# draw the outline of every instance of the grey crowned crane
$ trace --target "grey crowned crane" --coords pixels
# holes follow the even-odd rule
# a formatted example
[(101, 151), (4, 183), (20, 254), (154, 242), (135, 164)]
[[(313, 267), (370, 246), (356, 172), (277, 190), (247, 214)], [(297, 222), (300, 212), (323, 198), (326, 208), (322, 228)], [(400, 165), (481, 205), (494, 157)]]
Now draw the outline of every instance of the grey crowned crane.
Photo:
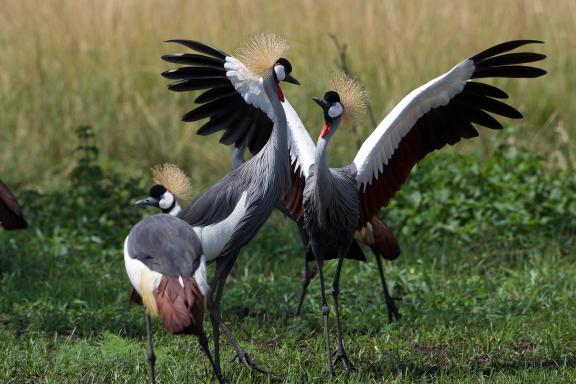
[[(254, 35), (240, 50), (239, 59), (200, 42), (188, 40), (170, 40), (198, 52), (163, 56), (164, 61), (187, 65), (164, 72), (163, 76), (177, 81), (169, 85), (169, 89), (176, 91), (206, 90), (194, 100), (202, 105), (184, 115), (183, 121), (193, 121), (208, 117), (209, 121), (200, 128), (198, 134), (207, 134), (220, 130), (226, 131), (221, 141), (232, 142), (240, 140), (255, 151), (259, 150), (258, 154), (200, 193), (178, 216), (192, 226), (200, 239), (207, 261), (216, 261), (216, 272), (211, 284), (212, 290), (208, 302), (213, 328), (214, 353), (215, 363), (220, 368), (219, 341), (219, 331), (221, 326), (235, 349), (240, 361), (247, 367), (262, 371), (242, 348), (220, 315), (220, 302), (226, 280), (243, 246), (249, 242), (268, 218), (281, 195), (288, 191), (290, 183), (290, 172), (287, 141), (287, 124), (282, 104), (284, 96), (278, 82), (283, 81), (299, 84), (291, 75), (292, 68), (290, 62), (282, 57), (288, 46), (285, 40), (270, 34)], [(239, 130), (245, 135), (240, 139)], [(268, 135), (262, 138), (264, 130)]]
[[(393, 260), (399, 256), (401, 251), (398, 242), (390, 228), (383, 223), (376, 215), (367, 223), (365, 227), (355, 233), (355, 238), (352, 242), (348, 251), (346, 258), (361, 261), (366, 261), (366, 258), (357, 241), (359, 241), (369, 246), (375, 256), (375, 260), (377, 265), (388, 316), (388, 321), (391, 322), (395, 319), (400, 319), (400, 314), (392, 296), (390, 294), (386, 281), (382, 264), (382, 258)], [(297, 217), (293, 215), (285, 201), (282, 200), (277, 203), (277, 209), (290, 219), (294, 221), (297, 226), (299, 235), (305, 251), (304, 256), (304, 276), (297, 306), (294, 311), (295, 317), (300, 314), (310, 281), (315, 276), (317, 272), (310, 268), (309, 263), (315, 261), (314, 256), (309, 244), (308, 232), (305, 230), (303, 220), (301, 216)], [(232, 167), (233, 169), (245, 162), (244, 151), (245, 153), (245, 147), (234, 147), (232, 154)], [(325, 260), (339, 258), (336, 252), (333, 252), (325, 254)], [(295, 182), (299, 182), (298, 178)]]
[(358, 83), (344, 76), (339, 77), (323, 98), (314, 100), (323, 108), (325, 123), (315, 146), (297, 115), (289, 105), (284, 105), (289, 126), (289, 140), (292, 170), (297, 180), (288, 198), (293, 214), (298, 215), (302, 213), (320, 275), (325, 334), (325, 342), (329, 372), (334, 373), (328, 335), (328, 308), (324, 290), (322, 267), (327, 252), (336, 251), (340, 255), (332, 287), (335, 308), (338, 342), (335, 358), (348, 369), (350, 364), (343, 346), (338, 303), (339, 278), (343, 260), (357, 230), (364, 227), (390, 200), (406, 180), (412, 168), (427, 154), (448, 144), (453, 145), (462, 139), (479, 136), (474, 125), (500, 130), (503, 126), (487, 112), (515, 119), (522, 118), (520, 112), (499, 100), (509, 96), (497, 87), (471, 80), (489, 77), (532, 78), (544, 75), (544, 70), (521, 64), (543, 60), (545, 55), (530, 52), (506, 53), (527, 44), (541, 42), (532, 40), (518, 40), (499, 44), (461, 62), (449, 71), (411, 92), (390, 112), (365, 141), (351, 164), (341, 168), (329, 168), (326, 159), (327, 145), (344, 118), (359, 116), (365, 105), (365, 93)]
[[(208, 341), (203, 329), (203, 319), (207, 297), (210, 290), (207, 282), (206, 269), (206, 261), (199, 238), (188, 224), (174, 216), (165, 214), (159, 214), (145, 218), (132, 228), (125, 240), (124, 247), (124, 258), (126, 270), (133, 288), (131, 300), (145, 306), (147, 337), (147, 361), (150, 371), (151, 382), (155, 384), (155, 357), (153, 348), (151, 316), (159, 316), (167, 330), (173, 334), (197, 335), (201, 349), (208, 358), (219, 381), (223, 382), (220, 368), (215, 365), (209, 350)], [(157, 202), (167, 210), (168, 199), (172, 199), (171, 206), (176, 204), (175, 195), (181, 197), (186, 185), (172, 178), (169, 173), (167, 185), (171, 185), (176, 192)], [(173, 171), (171, 175), (179, 175)], [(150, 199), (145, 203), (152, 203)], [(136, 204), (143, 205), (143, 201)]]
[(0, 224), (4, 229), (9, 230), (25, 229), (28, 225), (24, 217), (23, 216), (21, 208), (16, 199), (7, 186), (0, 180)]

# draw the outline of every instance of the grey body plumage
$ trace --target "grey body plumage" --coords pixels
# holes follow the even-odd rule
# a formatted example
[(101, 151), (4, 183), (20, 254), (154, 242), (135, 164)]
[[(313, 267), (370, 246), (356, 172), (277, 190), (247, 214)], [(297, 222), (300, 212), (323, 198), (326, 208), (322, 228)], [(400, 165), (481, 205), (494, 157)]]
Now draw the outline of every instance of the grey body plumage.
[(144, 218), (132, 228), (125, 241), (124, 256), (126, 270), (135, 291), (131, 297), (146, 307), (147, 351), (147, 359), (152, 384), (156, 382), (155, 357), (152, 339), (152, 325), (151, 316), (156, 315), (160, 317), (166, 329), (173, 334), (185, 334), (197, 336), (201, 349), (209, 360), (219, 382), (223, 382), (221, 371), (212, 358), (203, 326), (206, 287), (206, 264), (200, 241), (195, 232), (189, 225), (177, 217), (167, 214), (160, 214)]
[(199, 264), (202, 253), (201, 244), (196, 234), (189, 225), (177, 218), (166, 214), (159, 214), (145, 218), (133, 227), (127, 238), (127, 249), (131, 258), (141, 261), (151, 270), (167, 276), (178, 277), (189, 277), (193, 275)]
[[(290, 167), (287, 143), (286, 120), (280, 103), (277, 99), (271, 103), (275, 106), (276, 120), (269, 140), (261, 151), (250, 160), (241, 164), (220, 180), (203, 191), (180, 213), (179, 217), (194, 227), (211, 225), (222, 221), (232, 213), (244, 192), (247, 194), (246, 211), (239, 225), (221, 253), (221, 257), (237, 250), (249, 242), (269, 217), (282, 193), (286, 192), (290, 184)], [(269, 88), (273, 85), (265, 80), (264, 85)]]
[(299, 84), (290, 74), (292, 69), (290, 62), (280, 56), (287, 47), (286, 43), (272, 35), (254, 37), (243, 51), (249, 64), (245, 65), (237, 59), (217, 49), (197, 41), (183, 40), (172, 40), (197, 52), (192, 55), (180, 54), (163, 56), (164, 60), (175, 63), (193, 65), (166, 71), (163, 76), (177, 81), (168, 87), (174, 91), (207, 90), (195, 100), (200, 106), (184, 115), (183, 121), (193, 121), (210, 118), (197, 133), (205, 135), (222, 130), (226, 131), (220, 141), (226, 144), (244, 145), (258, 154), (223, 178), (199, 194), (178, 216), (193, 227), (199, 235), (208, 260), (216, 260), (216, 273), (211, 285), (212, 291), (208, 302), (213, 328), (215, 363), (220, 368), (219, 343), (220, 326), (225, 329), (226, 335), (234, 347), (239, 360), (247, 367), (262, 371), (248, 356), (221, 317), (219, 305), (226, 280), (242, 247), (251, 240), (270, 215), (281, 195), (287, 191), (290, 185), (291, 175), (287, 141), (287, 122), (281, 102), (284, 98), (278, 82), (283, 81)]
[(349, 246), (352, 240), (358, 224), (359, 214), (359, 202), (356, 188), (355, 171), (354, 164), (344, 168), (328, 168), (323, 163), (312, 165), (303, 193), (304, 221), (310, 233), (321, 238), (325, 252), (338, 251)]

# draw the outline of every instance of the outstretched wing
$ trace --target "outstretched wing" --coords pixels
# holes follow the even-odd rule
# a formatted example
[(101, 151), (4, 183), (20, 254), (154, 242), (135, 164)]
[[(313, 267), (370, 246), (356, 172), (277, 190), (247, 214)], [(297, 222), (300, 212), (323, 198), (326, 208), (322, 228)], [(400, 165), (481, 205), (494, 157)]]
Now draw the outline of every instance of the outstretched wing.
[(26, 221), (23, 216), (19, 204), (6, 185), (0, 181), (0, 223), (5, 229), (10, 230), (23, 229), (28, 226)]
[(386, 205), (405, 181), (414, 165), (427, 154), (448, 144), (453, 145), (463, 138), (471, 138), (479, 135), (473, 124), (493, 129), (501, 129), (502, 125), (487, 112), (519, 120), (522, 116), (517, 110), (498, 100), (508, 98), (507, 94), (498, 88), (487, 84), (471, 81), (471, 79), (490, 77), (519, 78), (533, 78), (546, 74), (544, 70), (530, 66), (520, 65), (545, 59), (545, 55), (529, 52), (505, 53), (521, 46), (531, 43), (542, 43), (534, 40), (517, 40), (499, 44), (461, 62), (448, 72), (411, 92), (390, 112), (363, 144), (354, 160), (357, 171), (357, 185), (359, 192), (361, 212), (360, 229), (381, 207)]
[(257, 153), (267, 141), (271, 133), (273, 124), (273, 109), (264, 91), (262, 78), (254, 75), (236, 58), (201, 42), (190, 40), (168, 40), (185, 46), (198, 53), (186, 53), (165, 55), (161, 58), (167, 62), (184, 65), (180, 67), (166, 71), (162, 74), (166, 79), (177, 80), (168, 86), (170, 90), (178, 92), (193, 91), (204, 91), (193, 101), (199, 106), (182, 116), (182, 120), (188, 122), (210, 119), (196, 132), (201, 135), (208, 135), (221, 131), (225, 131), (219, 141), (224, 144), (248, 147), (253, 154)]
[(284, 109), (288, 125), (288, 142), (290, 157), (292, 177), (291, 187), (287, 194), (282, 198), (294, 217), (298, 220), (303, 216), (303, 210), (302, 199), (306, 180), (309, 175), (310, 168), (314, 163), (315, 159), (316, 147), (309, 134), (296, 112), (286, 99), (282, 104)]

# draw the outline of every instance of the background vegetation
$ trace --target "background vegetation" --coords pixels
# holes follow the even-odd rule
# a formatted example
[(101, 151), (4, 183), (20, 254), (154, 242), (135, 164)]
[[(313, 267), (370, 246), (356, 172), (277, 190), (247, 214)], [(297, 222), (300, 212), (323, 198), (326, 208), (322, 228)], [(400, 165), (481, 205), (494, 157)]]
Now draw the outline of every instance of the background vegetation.
[[(0, 233), (0, 382), (145, 382), (147, 378), (143, 308), (128, 305), (129, 284), (124, 271), (120, 245), (131, 226), (150, 211), (135, 209), (130, 203), (144, 194), (150, 183), (148, 167), (163, 160), (179, 163), (191, 174), (198, 191), (228, 171), (229, 153), (215, 144), (216, 138), (195, 137), (196, 125), (180, 123), (179, 116), (191, 107), (192, 96), (169, 93), (159, 73), (168, 67), (158, 56), (177, 49), (161, 42), (170, 37), (200, 38), (231, 52), (253, 31), (273, 31), (288, 37), (292, 47), (288, 55), (303, 86), (283, 87), (315, 136), (321, 117), (309, 97), (322, 94), (339, 55), (330, 33), (347, 46), (348, 64), (369, 90), (375, 114), (382, 117), (405, 93), (449, 68), (463, 58), (494, 43), (513, 38), (538, 38), (547, 42), (538, 49), (550, 57), (541, 65), (550, 73), (543, 79), (500, 81), (526, 119), (505, 123), (505, 132), (483, 131), (478, 139), (427, 157), (382, 216), (399, 237), (403, 252), (398, 260), (385, 266), (393, 295), (400, 298), (401, 321), (388, 325), (374, 262), (345, 264), (341, 301), (347, 347), (357, 370), (330, 381), (325, 375), (318, 284), (314, 281), (301, 318), (292, 318), (301, 278), (301, 248), (293, 224), (276, 214), (243, 253), (230, 279), (223, 301), (224, 314), (243, 344), (259, 363), (279, 374), (285, 383), (448, 382), (576, 382), (576, 327), (574, 323), (576, 199), (574, 144), (576, 109), (573, 92), (576, 87), (576, 4), (570, 0), (497, 2), (403, 1), (217, 1), (17, 1), (0, 1), (0, 177), (15, 188), (32, 228), (19, 233)], [(160, 382), (207, 382), (210, 370), (193, 340), (168, 335), (155, 324)], [(232, 383), (269, 382), (269, 377), (251, 374), (232, 361), (232, 350), (225, 344), (224, 371)], [(354, 132), (342, 130), (330, 152), (334, 164), (352, 160)], [(364, 138), (372, 128), (366, 118), (359, 132)], [(327, 265), (327, 273), (331, 278), (336, 264)]]
[[(170, 93), (159, 73), (171, 66), (159, 60), (163, 53), (181, 51), (180, 47), (163, 43), (165, 39), (181, 37), (204, 40), (232, 53), (250, 33), (272, 31), (287, 37), (292, 47), (287, 55), (303, 85), (297, 88), (286, 84), (285, 91), (315, 136), (319, 132), (321, 115), (310, 98), (324, 93), (338, 53), (329, 35), (333, 34), (348, 46), (349, 66), (368, 89), (377, 117), (382, 117), (409, 91), (450, 68), (464, 58), (495, 43), (516, 38), (538, 38), (547, 43), (537, 49), (550, 57), (543, 65), (552, 75), (542, 79), (502, 82), (514, 103), (530, 117), (518, 123), (517, 138), (543, 154), (559, 157), (558, 146), (576, 135), (576, 109), (571, 95), (576, 87), (576, 4), (572, 0), (468, 1), (455, 4), (448, 0), (426, 1), (369, 0), (356, 2), (323, 0), (311, 1), (224, 0), (215, 2), (195, 0), (142, 1), (38, 0), (0, 0), (0, 128), (0, 173), (6, 181), (34, 187), (58, 184), (74, 165), (70, 158), (74, 128), (90, 123), (96, 132), (105, 165), (143, 176), (153, 163), (169, 160), (185, 166), (193, 176), (199, 189), (226, 173), (229, 158), (214, 150), (215, 138), (195, 138), (196, 125), (180, 123), (179, 117), (191, 107), (192, 95)], [(351, 133), (342, 130), (330, 152), (334, 159), (350, 162), (356, 149), (348, 145)], [(488, 132), (470, 146), (487, 157), (493, 149), (485, 140), (493, 133)], [(366, 119), (362, 127), (365, 137), (372, 128)]]

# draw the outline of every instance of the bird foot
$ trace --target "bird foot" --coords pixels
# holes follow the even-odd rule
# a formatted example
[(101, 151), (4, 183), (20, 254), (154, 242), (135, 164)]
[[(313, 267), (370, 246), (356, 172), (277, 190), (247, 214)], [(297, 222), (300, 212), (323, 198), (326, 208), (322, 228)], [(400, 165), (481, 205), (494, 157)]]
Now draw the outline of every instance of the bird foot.
[(386, 303), (387, 310), (388, 316), (388, 323), (391, 323), (396, 320), (400, 320), (401, 316), (397, 307), (395, 303), (395, 301), (399, 301), (402, 299), (398, 298), (387, 297), (385, 301)]
[(339, 363), (337, 362), (341, 363), (344, 368), (344, 369), (348, 374), (353, 368), (353, 367), (346, 353), (343, 348), (344, 347), (339, 347), (334, 353), (334, 364)]
[(251, 358), (249, 354), (242, 349), (240, 348), (235, 357), (233, 360), (234, 360), (238, 359), (241, 364), (245, 367), (259, 372), (268, 375), (274, 376), (271, 372), (261, 367)]

